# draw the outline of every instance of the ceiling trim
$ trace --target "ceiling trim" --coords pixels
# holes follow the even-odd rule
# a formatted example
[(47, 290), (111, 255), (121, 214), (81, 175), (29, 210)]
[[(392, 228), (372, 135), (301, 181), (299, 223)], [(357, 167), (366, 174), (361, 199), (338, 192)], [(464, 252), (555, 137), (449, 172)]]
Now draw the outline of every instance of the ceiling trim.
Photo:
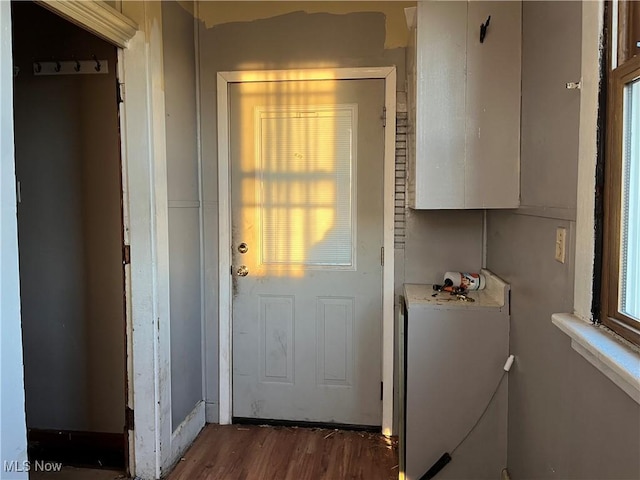
[(138, 30), (138, 25), (132, 20), (102, 1), (94, 1), (36, 0), (38, 4), (107, 41), (121, 48), (127, 48), (130, 40)]

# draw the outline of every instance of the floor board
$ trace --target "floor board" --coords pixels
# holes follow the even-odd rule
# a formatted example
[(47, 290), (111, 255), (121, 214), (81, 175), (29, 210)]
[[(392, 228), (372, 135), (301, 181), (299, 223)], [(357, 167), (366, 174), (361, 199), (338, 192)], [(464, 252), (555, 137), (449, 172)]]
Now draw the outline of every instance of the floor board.
[(397, 442), (377, 434), (353, 431), (287, 427), (271, 427), (240, 425), (207, 425), (169, 476), (168, 480), (322, 480), (362, 479), (373, 480), (387, 480), (396, 479), (398, 475)]
[[(398, 475), (397, 442), (393, 439), (387, 439), (379, 434), (354, 431), (308, 428), (237, 425), (222, 426), (213, 424), (206, 426), (169, 476), (168, 480), (339, 480), (347, 479), (386, 480), (396, 479)], [(121, 480), (125, 478), (122, 472), (65, 467), (59, 473), (31, 473), (30, 480)]]

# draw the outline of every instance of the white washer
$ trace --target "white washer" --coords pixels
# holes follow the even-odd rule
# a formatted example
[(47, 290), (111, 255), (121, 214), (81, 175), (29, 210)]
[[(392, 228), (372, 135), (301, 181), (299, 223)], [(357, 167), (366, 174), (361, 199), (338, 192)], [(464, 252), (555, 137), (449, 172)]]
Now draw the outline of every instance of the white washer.
[[(435, 294), (432, 285), (405, 284), (405, 316), (400, 336), (400, 479), (420, 480), (445, 452), (450, 453), (453, 459), (433, 478), (440, 479), (496, 480), (506, 466), (507, 448), (507, 415), (508, 383), (503, 367), (509, 354), (509, 285), (487, 270), (483, 270), (487, 283), (484, 290), (469, 293), (474, 302), (459, 300), (447, 293)], [(480, 418), (488, 404), (486, 413), (465, 441), (456, 448)], [(491, 398), (497, 387), (497, 392), (489, 404)]]

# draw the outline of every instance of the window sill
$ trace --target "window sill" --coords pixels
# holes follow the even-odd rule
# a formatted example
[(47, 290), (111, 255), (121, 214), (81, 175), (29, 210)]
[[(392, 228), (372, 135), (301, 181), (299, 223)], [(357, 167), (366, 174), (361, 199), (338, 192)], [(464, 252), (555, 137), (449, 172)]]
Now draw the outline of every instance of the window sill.
[(552, 315), (552, 323), (571, 338), (571, 347), (629, 395), (636, 403), (640, 404), (640, 353), (604, 327), (596, 327), (572, 314), (564, 313), (557, 313)]

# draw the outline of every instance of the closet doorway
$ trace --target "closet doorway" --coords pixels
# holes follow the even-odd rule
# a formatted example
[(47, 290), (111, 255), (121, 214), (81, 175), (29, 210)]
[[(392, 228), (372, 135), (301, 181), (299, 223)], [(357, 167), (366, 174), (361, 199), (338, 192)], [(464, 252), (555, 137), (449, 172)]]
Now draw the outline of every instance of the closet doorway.
[(16, 176), (18, 188), (18, 231), (25, 380), (26, 412), (30, 461), (45, 460), (98, 468), (127, 469), (126, 358), (126, 334), (122, 188), (117, 79), (116, 74), (117, 48), (32, 2), (12, 2), (14, 73), (14, 109)]

